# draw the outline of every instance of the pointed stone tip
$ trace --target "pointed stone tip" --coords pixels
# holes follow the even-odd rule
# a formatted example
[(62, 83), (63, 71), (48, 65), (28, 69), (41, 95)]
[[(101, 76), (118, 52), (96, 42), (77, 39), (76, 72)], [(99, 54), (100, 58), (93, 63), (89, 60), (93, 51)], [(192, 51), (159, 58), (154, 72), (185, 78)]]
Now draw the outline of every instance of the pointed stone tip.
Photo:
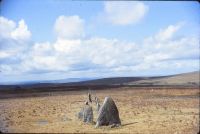
[(107, 96), (106, 98), (105, 96), (104, 103), (105, 103), (109, 101), (113, 101), (113, 99), (111, 97)]

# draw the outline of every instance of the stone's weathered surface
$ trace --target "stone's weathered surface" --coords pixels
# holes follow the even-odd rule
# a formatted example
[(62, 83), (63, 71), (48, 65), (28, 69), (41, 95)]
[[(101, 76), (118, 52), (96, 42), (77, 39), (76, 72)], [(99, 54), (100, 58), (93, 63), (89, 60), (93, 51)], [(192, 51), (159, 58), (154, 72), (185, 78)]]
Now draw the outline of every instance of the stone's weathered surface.
[(78, 119), (82, 120), (84, 122), (89, 123), (93, 123), (93, 111), (91, 106), (87, 105), (85, 105), (78, 114)]
[(99, 100), (95, 95), (95, 101), (96, 103), (100, 101)]
[(96, 128), (100, 126), (107, 125), (111, 125), (116, 124), (116, 126), (122, 125), (121, 124), (121, 122), (119, 117), (119, 113), (117, 107), (115, 103), (111, 97), (106, 97), (104, 100), (104, 102), (99, 111), (97, 119), (96, 126), (95, 126)]
[(93, 121), (93, 111), (91, 106), (87, 105), (84, 107), (83, 116), (83, 122), (90, 123), (94, 122)]
[(92, 94), (88, 93), (88, 102), (92, 103), (92, 100), (91, 95)]
[(96, 111), (99, 111), (100, 109), (100, 104), (98, 103), (96, 104), (97, 108), (96, 106)]
[(96, 109), (96, 111), (99, 111), (100, 107), (99, 99), (96, 97), (95, 97)]
[(85, 103), (85, 105), (89, 105), (87, 100)]

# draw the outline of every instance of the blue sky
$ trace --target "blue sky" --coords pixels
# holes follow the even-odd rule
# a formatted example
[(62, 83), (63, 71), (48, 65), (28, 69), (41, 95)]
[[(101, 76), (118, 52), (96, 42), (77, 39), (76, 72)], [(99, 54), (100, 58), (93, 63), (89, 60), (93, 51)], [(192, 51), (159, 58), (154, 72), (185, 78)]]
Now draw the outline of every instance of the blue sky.
[(199, 70), (199, 43), (200, 7), (198, 2), (189, 2), (159, 1), (155, 2), (145, 1), (123, 1), (119, 2), (113, 1), (88, 1), (38, 0), (4, 0), (1, 2), (0, 25), (0, 67), (1, 71), (0, 76), (1, 81), (16, 81), (46, 79), (54, 79), (92, 77), (132, 76), (157, 75), (164, 75)]

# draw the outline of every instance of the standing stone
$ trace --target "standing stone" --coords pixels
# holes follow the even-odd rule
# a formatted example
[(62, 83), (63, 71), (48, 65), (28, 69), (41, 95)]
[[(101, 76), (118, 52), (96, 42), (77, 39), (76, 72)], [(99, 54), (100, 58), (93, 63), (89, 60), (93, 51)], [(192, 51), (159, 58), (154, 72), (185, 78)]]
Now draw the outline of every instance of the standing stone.
[(96, 126), (95, 126), (96, 128), (100, 126), (107, 125), (112, 125), (117, 126), (121, 125), (121, 122), (119, 117), (119, 113), (117, 107), (115, 103), (111, 97), (106, 97), (104, 100), (104, 102), (99, 111), (97, 119)]
[(88, 102), (92, 103), (92, 100), (91, 95), (92, 94), (88, 93)]
[(98, 99), (95, 95), (95, 102), (98, 102)]
[(96, 109), (97, 113), (99, 111), (100, 107), (99, 99), (96, 97), (95, 96)]
[(93, 112), (92, 108), (88, 103), (88, 101), (86, 101), (84, 106), (78, 114), (78, 119), (82, 120), (83, 122), (92, 123), (93, 121)]
[(96, 111), (99, 111), (100, 109), (100, 104), (97, 102), (96, 106), (97, 105)]
[(93, 123), (93, 112), (92, 108), (88, 103), (88, 101), (86, 101), (84, 106), (78, 114), (78, 119), (82, 120), (84, 122), (89, 123)]
[(93, 111), (91, 106), (87, 105), (84, 107), (83, 116), (83, 122), (90, 123), (94, 122), (93, 121)]

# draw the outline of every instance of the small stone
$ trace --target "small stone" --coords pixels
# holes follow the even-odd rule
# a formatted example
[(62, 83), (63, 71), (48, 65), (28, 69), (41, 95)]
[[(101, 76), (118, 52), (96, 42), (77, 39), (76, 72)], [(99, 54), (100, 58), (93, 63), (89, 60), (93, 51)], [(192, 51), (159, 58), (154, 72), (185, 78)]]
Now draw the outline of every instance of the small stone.
[(84, 107), (83, 116), (83, 121), (87, 123), (92, 123), (93, 121), (93, 111), (91, 106), (87, 105)]
[(93, 123), (93, 111), (91, 106), (87, 105), (85, 105), (78, 114), (78, 119), (83, 120), (83, 122), (89, 123)]

